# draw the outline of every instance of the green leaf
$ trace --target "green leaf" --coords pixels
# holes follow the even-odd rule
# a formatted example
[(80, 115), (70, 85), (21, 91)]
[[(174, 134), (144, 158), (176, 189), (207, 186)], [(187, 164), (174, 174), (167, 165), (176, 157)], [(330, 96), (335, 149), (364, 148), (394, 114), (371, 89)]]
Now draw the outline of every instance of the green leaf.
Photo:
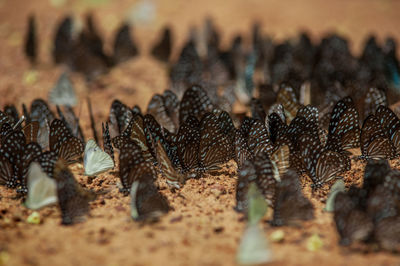
[(27, 221), (30, 224), (40, 224), (41, 220), (40, 218), (40, 214), (38, 212), (34, 211), (33, 213), (32, 211), (32, 214), (28, 216)]

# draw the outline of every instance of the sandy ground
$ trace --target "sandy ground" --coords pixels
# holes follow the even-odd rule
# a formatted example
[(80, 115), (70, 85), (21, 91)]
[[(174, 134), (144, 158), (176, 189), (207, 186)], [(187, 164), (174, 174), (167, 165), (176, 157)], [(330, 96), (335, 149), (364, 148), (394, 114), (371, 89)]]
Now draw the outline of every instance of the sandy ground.
[[(15, 265), (234, 265), (239, 241), (245, 225), (241, 216), (233, 211), (236, 177), (221, 175), (187, 182), (186, 186), (176, 193), (172, 193), (164, 186), (162, 191), (168, 198), (174, 209), (157, 224), (145, 225), (134, 223), (130, 218), (129, 198), (117, 193), (118, 172), (111, 172), (100, 175), (90, 184), (84, 175), (82, 166), (78, 164), (71, 167), (77, 178), (84, 186), (103, 192), (91, 205), (91, 215), (86, 222), (70, 227), (60, 226), (60, 213), (57, 207), (50, 207), (40, 211), (42, 222), (39, 226), (26, 223), (26, 219), (32, 211), (23, 207), (13, 192), (0, 187), (0, 264)], [(207, 14), (213, 17), (217, 26), (223, 30), (223, 42), (225, 46), (236, 32), (248, 34), (250, 25), (256, 20), (263, 22), (263, 31), (279, 39), (293, 36), (300, 30), (308, 30), (316, 40), (323, 33), (335, 31), (351, 38), (353, 51), (358, 52), (366, 36), (373, 32), (381, 41), (390, 34), (400, 40), (398, 11), (400, 7), (400, 1), (316, 1), (235, 1), (195, 1), (173, 0), (169, 1), (154, 1), (157, 6), (157, 17), (149, 24), (137, 24), (133, 31), (143, 55), (116, 68), (94, 86), (88, 86), (80, 76), (74, 74), (72, 78), (81, 100), (76, 111), (80, 116), (86, 138), (91, 137), (85, 96), (91, 96), (98, 130), (101, 122), (106, 120), (112, 100), (117, 97), (131, 106), (137, 104), (144, 109), (154, 92), (160, 92), (168, 87), (166, 68), (147, 56), (150, 44), (156, 39), (162, 26), (168, 23), (173, 26), (176, 47), (180, 47), (191, 25), (200, 25)], [(63, 69), (52, 65), (49, 54), (54, 28), (64, 14), (73, 13), (77, 18), (89, 10), (93, 10), (101, 31), (107, 39), (107, 45), (111, 44), (113, 32), (137, 2), (96, 0), (69, 1), (61, 7), (53, 7), (49, 1), (0, 0), (0, 107), (11, 102), (20, 107), (22, 103), (30, 104), (33, 99), (39, 97), (47, 98), (47, 94)], [(337, 245), (338, 239), (331, 214), (322, 212), (323, 204), (311, 197), (316, 209), (316, 219), (305, 223), (299, 228), (282, 227), (286, 237), (282, 243), (270, 243), (277, 264), (287, 264), (387, 265), (400, 264), (400, 257), (385, 252), (365, 253), (342, 248)], [(27, 15), (33, 12), (37, 15), (40, 40), (40, 64), (33, 72), (21, 52)], [(323, 240), (324, 246), (317, 252), (308, 251), (306, 247), (307, 238), (316, 233)], [(358, 183), (363, 173), (364, 164), (354, 163), (352, 170), (345, 176), (346, 181)], [(277, 229), (269, 226), (267, 216), (263, 222), (266, 238)], [(399, 162), (392, 162), (393, 167), (400, 168)], [(304, 190), (309, 197), (309, 188)], [(101, 3), (94, 8), (94, 2)]]

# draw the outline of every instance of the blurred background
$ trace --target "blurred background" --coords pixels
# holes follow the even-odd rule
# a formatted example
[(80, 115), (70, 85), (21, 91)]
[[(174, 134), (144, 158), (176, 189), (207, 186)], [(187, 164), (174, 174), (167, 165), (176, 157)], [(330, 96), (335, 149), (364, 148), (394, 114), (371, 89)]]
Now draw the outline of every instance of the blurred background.
[[(156, 91), (163, 91), (167, 86), (164, 70), (157, 71), (160, 67), (152, 62), (142, 61), (142, 55), (148, 54), (151, 46), (158, 39), (163, 26), (170, 25), (173, 31), (173, 58), (175, 58), (189, 35), (190, 28), (203, 25), (206, 17), (212, 18), (221, 35), (221, 45), (227, 47), (235, 34), (243, 34), (249, 43), (253, 22), (261, 23), (261, 31), (276, 40), (281, 40), (294, 37), (301, 31), (307, 31), (315, 43), (322, 35), (333, 31), (350, 39), (350, 47), (353, 52), (359, 53), (367, 37), (374, 34), (381, 45), (386, 37), (391, 36), (398, 40), (400, 36), (399, 26), (400, 20), (398, 13), (400, 9), (400, 1), (383, 0), (379, 1), (370, 0), (336, 1), (315, 0), (303, 1), (257, 0), (204, 0), (200, 1), (186, 0), (47, 0), (28, 1), (24, 0), (0, 0), (0, 76), (1, 80), (0, 91), (9, 93), (9, 98), (0, 100), (1, 105), (11, 101), (20, 101), (20, 94), (35, 88), (35, 95), (28, 96), (27, 102), (34, 97), (45, 97), (49, 88), (53, 85), (60, 72), (54, 66), (51, 59), (51, 53), (54, 31), (62, 19), (69, 14), (73, 16), (78, 26), (84, 24), (84, 16), (89, 13), (93, 13), (96, 27), (103, 38), (106, 50), (110, 50), (117, 28), (126, 20), (132, 25), (131, 32), (141, 51), (141, 57), (129, 62), (133, 67), (129, 69), (129, 74), (140, 76), (135, 87), (140, 87), (142, 78), (144, 84)], [(38, 72), (41, 77), (31, 77), (26, 71), (31, 67), (23, 52), (24, 39), (30, 14), (35, 14), (38, 38), (39, 56)], [(123, 88), (131, 86), (132, 81), (121, 82)], [(151, 95), (144, 98), (145, 103)], [(139, 71), (135, 66), (141, 66)], [(148, 72), (145, 76), (142, 72)]]

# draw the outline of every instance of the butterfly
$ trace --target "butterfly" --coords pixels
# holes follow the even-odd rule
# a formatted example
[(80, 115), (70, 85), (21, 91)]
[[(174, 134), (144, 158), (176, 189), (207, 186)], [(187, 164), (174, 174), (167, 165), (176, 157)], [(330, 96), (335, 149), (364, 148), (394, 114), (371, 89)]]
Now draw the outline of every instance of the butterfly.
[(266, 115), (266, 113), (259, 99), (255, 98), (252, 98), (250, 102), (250, 106), (252, 117), (259, 120), (264, 121), (265, 121)]
[(61, 22), (58, 26), (56, 31), (54, 35), (53, 48), (52, 55), (53, 59), (56, 64), (65, 63), (69, 60), (70, 54), (74, 40), (73, 39), (73, 21), (71, 17), (67, 15)]
[(12, 123), (12, 122), (9, 116), (4, 112), (0, 111), (0, 127), (4, 124), (6, 124), (11, 125)]
[(363, 241), (367, 240), (370, 236), (373, 230), (373, 224), (371, 218), (362, 210), (358, 208), (357, 203), (348, 193), (340, 192), (336, 195), (334, 202), (334, 219), (336, 226), (336, 228), (340, 236), (340, 245), (348, 245), (355, 241)]
[(162, 215), (167, 213), (171, 208), (166, 197), (159, 192), (154, 184), (154, 176), (147, 172), (137, 177), (137, 178), (132, 184), (130, 189), (131, 203), (131, 216), (134, 220), (139, 221), (155, 221), (159, 219)]
[(47, 104), (44, 100), (40, 99), (35, 99), (31, 104), (30, 109), (30, 113), (29, 117), (31, 122), (38, 122), (39, 124), (39, 128), (37, 138), (38, 143), (39, 143), (42, 148), (43, 149), (47, 149), (49, 146), (49, 139), (50, 123), (54, 120), (55, 116), (49, 108)]
[(387, 100), (386, 94), (383, 90), (377, 89), (379, 88), (370, 87), (367, 92), (365, 96), (363, 108), (364, 110), (364, 118), (365, 118), (374, 113), (379, 106), (382, 105), (387, 106), (388, 101)]
[(53, 178), (54, 166), (58, 159), (58, 154), (53, 151), (45, 151), (40, 154), (40, 156), (36, 157), (33, 162), (37, 162), (40, 166), (43, 171), (51, 178)]
[(84, 154), (84, 163), (85, 175), (90, 176), (94, 176), (111, 169), (114, 167), (114, 163), (111, 157), (98, 146), (94, 140), (90, 139), (86, 144)]
[(220, 169), (218, 165), (228, 162), (232, 158), (233, 154), (233, 148), (230, 137), (225, 134), (221, 128), (221, 125), (218, 117), (211, 113), (206, 113), (200, 122), (200, 141), (198, 154), (199, 166), (199, 170), (200, 172), (212, 170), (218, 170)]
[(106, 153), (110, 156), (113, 162), (115, 162), (114, 157), (114, 150), (112, 144), (110, 135), (109, 130), (108, 122), (104, 123), (106, 124), (102, 123), (102, 128), (103, 144), (103, 148)]
[(392, 142), (379, 121), (374, 115), (369, 115), (364, 121), (361, 131), (360, 139), (361, 151), (361, 158), (370, 159), (390, 159), (395, 157), (396, 149)]
[(12, 105), (6, 105), (4, 108), (4, 113), (8, 115), (11, 120), (11, 124), (14, 128), (19, 119), (19, 114), (15, 106), (16, 105), (10, 104)]
[(144, 159), (141, 149), (136, 143), (129, 139), (123, 139), (120, 147), (119, 148), (119, 173), (122, 186), (121, 192), (125, 194), (129, 193), (131, 187), (134, 181), (144, 175), (149, 175), (152, 177), (156, 177), (155, 171), (152, 165)]
[(264, 153), (271, 154), (274, 148), (269, 138), (267, 130), (263, 122), (259, 120), (255, 120), (250, 127), (248, 135), (248, 139), (247, 141), (249, 149), (254, 155), (256, 155), (260, 153)]
[(327, 182), (337, 177), (339, 173), (349, 170), (351, 166), (350, 159), (345, 155), (332, 151), (324, 149), (322, 145), (319, 140), (318, 136), (314, 134), (306, 133), (299, 138), (299, 146), (298, 155), (302, 164), (305, 168), (307, 173), (312, 180), (314, 187), (318, 187)]
[(10, 162), (7, 157), (5, 157), (2, 155), (0, 155), (0, 185), (2, 185), (12, 188), (16, 186), (16, 181), (14, 175), (14, 170), (13, 166)]
[(114, 42), (113, 51), (113, 60), (114, 64), (118, 64), (126, 61), (133, 57), (138, 56), (139, 52), (138, 48), (134, 41), (131, 37), (130, 32), (130, 26), (127, 24), (122, 24), (117, 31)]
[[(121, 135), (114, 138), (112, 140), (113, 145), (118, 149), (122, 146), (124, 141), (127, 140), (133, 141), (140, 149), (146, 161), (153, 162), (155, 157), (155, 153), (151, 144), (151, 140), (152, 136), (146, 129), (145, 133), (145, 124), (144, 119), (141, 114), (136, 114), (130, 121), (127, 127)], [(150, 146), (147, 146), (149, 142)]]
[(120, 134), (125, 130), (133, 116), (132, 110), (120, 101), (115, 99), (112, 103), (110, 111), (109, 118), (111, 128), (116, 128), (117, 134)]
[(197, 168), (199, 164), (198, 154), (200, 142), (200, 123), (195, 116), (189, 116), (181, 125), (179, 128), (176, 139), (177, 147), (177, 154), (181, 165), (184, 172)]
[(56, 106), (58, 114), (59, 114), (60, 120), (62, 120), (67, 127), (71, 134), (79, 139), (84, 142), (84, 138), (82, 129), (81, 128), (79, 123), (79, 119), (75, 114), (72, 108), (68, 106), (64, 108), (64, 112), (62, 112), (59, 106)]
[(250, 151), (247, 144), (247, 140), (244, 133), (239, 129), (240, 130), (236, 130), (235, 135), (235, 139), (234, 143), (235, 147), (235, 160), (239, 169), (241, 169), (246, 161), (251, 161), (254, 156)]
[(392, 142), (396, 149), (396, 154), (397, 156), (400, 152), (400, 120), (393, 111), (388, 108), (388, 107), (382, 105), (377, 108), (375, 115), (377, 119), (381, 124), (383, 129), (388, 135), (391, 142)]
[(83, 142), (79, 139), (73, 136), (66, 126), (64, 122), (58, 119), (54, 119), (50, 126), (50, 131), (49, 142), (50, 150), (58, 154), (59, 158), (63, 159), (69, 164), (73, 163), (79, 160), (84, 150), (84, 146)]
[(46, 206), (54, 204), (58, 202), (57, 193), (57, 186), (56, 181), (48, 176), (42, 169), (38, 163), (32, 162), (29, 168), (27, 182), (28, 193), (24, 205), (30, 209), (36, 210)]
[[(178, 60), (171, 68), (169, 75), (172, 85), (174, 92), (180, 95), (183, 90), (186, 89), (186, 85), (195, 84), (201, 81), (201, 78), (203, 66), (201, 59), (195, 47), (195, 43), (190, 40), (184, 46), (179, 56)], [(185, 121), (186, 117), (180, 117), (180, 121)], [(199, 104), (203, 104), (200, 101)]]
[(154, 58), (162, 62), (168, 62), (172, 51), (172, 46), (171, 29), (168, 27), (164, 27), (160, 40), (156, 43), (154, 45), (152, 49), (151, 48), (151, 53)]
[(84, 221), (84, 216), (88, 214), (90, 208), (88, 202), (94, 198), (92, 194), (84, 190), (75, 179), (74, 176), (68, 168), (65, 163), (62, 159), (57, 161), (54, 167), (54, 171), (53, 176), (56, 182), (57, 186), (57, 193), (58, 201), (61, 212), (63, 225), (70, 225)]
[(0, 153), (2, 154), (4, 158), (8, 160), (12, 167), (12, 178), (10, 175), (10, 170), (8, 167), (7, 163), (3, 160), (4, 167), (6, 167), (4, 170), (4, 180), (8, 187), (18, 187), (18, 192), (25, 193), (27, 192), (26, 187), (26, 180), (28, 168), (30, 163), (36, 158), (41, 155), (42, 151), (40, 146), (34, 142), (27, 144), (23, 132), (19, 130), (15, 130), (10, 133), (2, 140), (1, 149)]
[(274, 146), (279, 146), (285, 143), (288, 143), (289, 141), (286, 134), (288, 126), (286, 125), (285, 120), (282, 120), (282, 117), (277, 113), (274, 112), (267, 116), (266, 115), (265, 125), (270, 139)]
[(289, 123), (296, 116), (297, 112), (301, 107), (296, 96), (292, 87), (286, 84), (282, 84), (280, 89), (277, 94), (276, 101), (278, 103), (282, 105), (285, 112), (286, 118), (287, 116)]
[(164, 99), (163, 95), (155, 94), (148, 105), (147, 109), (147, 113), (152, 115), (162, 127), (166, 128), (167, 130), (171, 132), (175, 132), (175, 126), (172, 120), (167, 111), (167, 109), (164, 103)]
[(185, 176), (175, 169), (175, 167), (170, 160), (165, 151), (163, 146), (160, 141), (157, 141), (156, 148), (156, 154), (158, 165), (163, 176), (167, 179), (167, 183), (171, 186), (176, 188), (180, 188), (180, 184), (183, 184), (185, 180)]
[(187, 89), (184, 94), (180, 103), (179, 112), (179, 118), (180, 124), (187, 120), (189, 116), (193, 116), (200, 120), (207, 112), (211, 112), (214, 108), (214, 106), (211, 101), (206, 92), (202, 87), (196, 85)]
[(310, 220), (314, 218), (314, 210), (313, 206), (309, 200), (302, 194), (299, 178), (295, 170), (289, 169), (284, 175), (281, 179), (282, 181), (277, 184), (276, 189), (274, 204), (274, 210), (272, 224), (276, 226), (290, 225), (294, 225), (301, 221)]
[(235, 209), (239, 211), (246, 211), (248, 203), (246, 197), (247, 193), (250, 183), (254, 182), (257, 186), (267, 202), (268, 202), (268, 205), (273, 205), (275, 194), (275, 189), (277, 181), (274, 177), (272, 162), (266, 153), (255, 156), (254, 161), (246, 160), (243, 165), (239, 173), (239, 176), (236, 188), (236, 205)]
[(28, 58), (30, 60), (31, 64), (35, 63), (37, 59), (37, 47), (36, 28), (35, 17), (32, 15), (30, 15), (28, 21), (28, 28), (25, 39), (25, 46), (24, 48), (25, 54)]
[(360, 143), (360, 135), (359, 118), (358, 113), (354, 106), (353, 100), (349, 97), (347, 97), (337, 102), (332, 111), (328, 130), (328, 136), (326, 145), (326, 149), (342, 153), (346, 150), (359, 147)]
[(64, 72), (59, 78), (56, 84), (50, 91), (48, 96), (49, 102), (55, 105), (69, 106), (72, 107), (76, 105), (77, 105), (77, 98), (74, 87), (73, 86), (71, 81), (68, 76), (68, 74)]
[(170, 90), (165, 90), (162, 96), (163, 96), (163, 102), (166, 109), (166, 111), (172, 122), (174, 124), (175, 130), (173, 131), (170, 130), (170, 132), (175, 132), (178, 130), (179, 126), (179, 110), (180, 102), (176, 94)]
[(399, 243), (400, 235), (400, 230), (399, 232), (400, 224), (400, 216), (396, 216), (394, 217), (389, 217), (381, 220), (375, 225), (374, 236), (375, 240), (378, 242), (380, 247), (385, 250), (394, 252), (398, 252), (400, 248), (400, 241)]

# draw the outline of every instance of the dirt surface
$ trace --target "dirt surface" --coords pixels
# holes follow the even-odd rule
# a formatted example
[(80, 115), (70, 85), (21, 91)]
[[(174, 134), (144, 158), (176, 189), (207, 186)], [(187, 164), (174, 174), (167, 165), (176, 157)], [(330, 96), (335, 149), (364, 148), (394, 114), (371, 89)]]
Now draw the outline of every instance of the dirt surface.
[[(189, 180), (183, 189), (173, 193), (163, 184), (162, 191), (168, 198), (174, 209), (157, 224), (143, 225), (133, 222), (130, 217), (129, 199), (118, 192), (118, 171), (113, 171), (100, 175), (90, 183), (84, 175), (82, 165), (76, 164), (71, 167), (76, 177), (82, 185), (103, 193), (91, 204), (91, 214), (86, 222), (68, 227), (62, 226), (58, 207), (48, 207), (40, 211), (42, 221), (40, 225), (27, 224), (26, 219), (33, 212), (23, 207), (13, 191), (0, 187), (0, 264), (15, 265), (234, 265), (239, 241), (245, 226), (242, 217), (233, 210), (236, 178), (234, 163), (230, 168), (230, 175), (212, 176), (198, 180)], [(171, 24), (176, 38), (175, 47), (179, 47), (186, 38), (190, 26), (200, 24), (206, 15), (213, 17), (218, 27), (223, 30), (223, 41), (225, 45), (236, 32), (248, 34), (250, 26), (255, 19), (263, 23), (263, 31), (279, 39), (293, 36), (300, 30), (308, 30), (316, 41), (322, 33), (335, 31), (351, 38), (353, 51), (358, 52), (361, 44), (368, 34), (375, 33), (380, 41), (391, 35), (400, 40), (398, 11), (400, 7), (400, 1), (368, 1), (364, 0), (348, 1), (237, 1), (190, 1), (184, 0), (154, 1), (157, 7), (156, 17), (149, 24), (137, 23), (134, 29), (134, 35), (143, 53), (140, 57), (117, 67), (95, 84), (89, 85), (78, 75), (71, 76), (80, 98), (79, 106), (75, 109), (80, 117), (86, 138), (91, 137), (87, 107), (84, 98), (91, 96), (97, 127), (100, 133), (100, 122), (106, 120), (112, 100), (116, 97), (131, 106), (137, 104), (144, 110), (153, 93), (162, 91), (168, 87), (166, 68), (147, 56), (150, 44), (156, 40), (162, 25)], [(54, 27), (66, 13), (72, 13), (78, 18), (89, 10), (93, 10), (101, 31), (110, 46), (114, 30), (138, 2), (97, 0), (67, 1), (64, 5), (56, 7), (49, 1), (0, 0), (0, 107), (12, 102), (20, 108), (22, 103), (28, 104), (37, 97), (47, 98), (48, 92), (64, 69), (51, 64), (50, 51)], [(287, 264), (391, 265), (400, 264), (400, 256), (384, 252), (366, 252), (362, 250), (351, 250), (337, 246), (338, 238), (331, 215), (322, 211), (324, 205), (311, 195), (309, 187), (305, 186), (305, 192), (311, 199), (316, 209), (314, 221), (304, 223), (298, 228), (282, 227), (285, 237), (283, 243), (270, 243), (276, 264)], [(37, 15), (40, 40), (40, 63), (33, 71), (21, 52), (28, 14), (33, 12)], [(347, 183), (359, 183), (365, 166), (359, 162), (353, 162), (352, 170), (344, 176)], [(317, 233), (325, 244), (319, 251), (313, 252), (306, 250), (307, 237)], [(262, 224), (267, 238), (277, 229), (268, 225), (271, 209)], [(392, 165), (400, 170), (400, 162), (393, 161)]]

